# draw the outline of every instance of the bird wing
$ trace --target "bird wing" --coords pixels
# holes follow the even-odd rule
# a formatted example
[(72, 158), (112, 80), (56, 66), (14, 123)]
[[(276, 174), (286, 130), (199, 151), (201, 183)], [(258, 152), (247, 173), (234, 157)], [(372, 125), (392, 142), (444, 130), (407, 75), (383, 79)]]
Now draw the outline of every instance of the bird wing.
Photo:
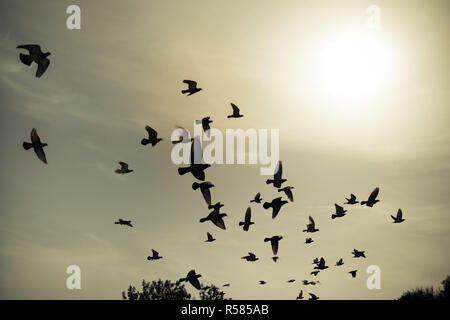
[(212, 235), (208, 232), (207, 231), (207, 236), (208, 240), (212, 240), (213, 239)]
[(190, 90), (195, 89), (196, 89), (197, 85), (197, 82), (192, 80), (183, 80), (183, 83), (188, 84), (188, 86)]
[(397, 215), (397, 219), (402, 219), (402, 210), (400, 209), (398, 209)]
[(37, 130), (34, 128), (33, 128), (30, 135), (31, 139), (31, 142), (35, 145), (39, 145), (40, 143), (40, 138), (38, 134), (37, 135)]
[(293, 194), (290, 188), (285, 188), (284, 191), (286, 195), (291, 202), (293, 202)]
[(121, 170), (128, 170), (128, 164), (124, 162), (121, 161), (117, 162), (120, 164), (121, 168)]
[(356, 200), (356, 196), (353, 194), (351, 194), (351, 198), (350, 196), (351, 200)]
[(239, 115), (240, 111), (240, 109), (233, 103), (231, 103), (231, 104), (233, 111), (233, 115)]
[(152, 251), (153, 257), (158, 257), (159, 253), (155, 250), (153, 248)]
[(34, 148), (34, 150), (37, 156), (40, 160), (46, 164), (47, 164), (46, 156), (44, 151), (42, 147), (36, 147), (38, 148)]
[(28, 50), (30, 54), (37, 54), (41, 53), (41, 49), (39, 45), (34, 44), (31, 44), (27, 45), (21, 45), (17, 46), (17, 49), (24, 49)]
[(255, 196), (255, 199), (260, 199), (261, 194), (260, 193), (259, 191)]
[(277, 165), (277, 170), (275, 174), (274, 175), (274, 180), (281, 180), (282, 178), (282, 163), (280, 160)]
[(343, 207), (338, 205), (339, 204), (335, 204), (336, 214), (342, 213), (343, 211)]
[(46, 58), (40, 60), (36, 63), (38, 63), (38, 67), (36, 73), (36, 77), (41, 77), (47, 69), (50, 63), (50, 60)]
[(190, 163), (193, 164), (197, 163), (201, 163), (202, 159), (202, 148), (201, 143), (199, 139), (199, 137), (195, 137), (191, 144), (191, 148)]
[(256, 256), (256, 255), (250, 252), (248, 252), (248, 253), (251, 259), (252, 257), (252, 259), (257, 257)]
[(223, 217), (217, 216), (215, 218), (214, 216), (211, 220), (216, 226), (224, 230), (226, 230), (225, 224), (223, 219), (221, 218)]
[(311, 225), (314, 230), (315, 228), (315, 223), (312, 217), (310, 215), (309, 217), (310, 225)]
[(211, 194), (209, 188), (201, 188), (201, 192), (205, 200), (208, 205), (211, 205)]
[(147, 125), (145, 128), (148, 133), (150, 139), (156, 139), (157, 137), (157, 131), (152, 128), (151, 127)]
[(245, 219), (243, 220), (247, 223), (249, 223), (251, 220), (251, 209), (252, 208), (248, 207), (245, 214)]
[(274, 255), (277, 255), (279, 244), (279, 242), (277, 241), (271, 241), (271, 245), (272, 249)]
[(377, 186), (372, 192), (370, 195), (368, 200), (370, 201), (374, 201), (376, 198), (379, 192), (379, 188)]

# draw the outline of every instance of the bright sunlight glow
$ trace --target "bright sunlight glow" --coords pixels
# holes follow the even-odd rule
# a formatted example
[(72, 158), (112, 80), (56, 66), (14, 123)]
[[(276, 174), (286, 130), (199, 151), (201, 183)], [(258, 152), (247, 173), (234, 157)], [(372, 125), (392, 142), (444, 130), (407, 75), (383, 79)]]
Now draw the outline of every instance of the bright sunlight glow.
[(319, 48), (316, 56), (315, 75), (316, 79), (315, 88), (319, 90), (319, 95), (326, 95), (330, 98), (337, 99), (351, 100), (369, 98), (382, 94), (386, 88), (391, 78), (393, 57), (389, 47), (386, 42), (378, 32), (368, 30), (360, 32), (347, 32), (334, 35), (324, 39)]

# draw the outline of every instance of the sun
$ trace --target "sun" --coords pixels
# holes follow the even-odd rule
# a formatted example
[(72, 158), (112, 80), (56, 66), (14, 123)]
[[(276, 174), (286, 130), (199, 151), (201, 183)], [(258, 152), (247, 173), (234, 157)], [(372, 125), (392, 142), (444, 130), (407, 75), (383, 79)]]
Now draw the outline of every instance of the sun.
[(388, 86), (392, 77), (393, 55), (386, 41), (379, 32), (368, 30), (354, 32), (340, 32), (331, 35), (322, 40), (316, 52), (316, 56), (314, 69), (315, 81), (314, 86), (320, 95), (326, 95), (330, 98), (347, 100), (364, 99), (382, 95), (384, 91)]

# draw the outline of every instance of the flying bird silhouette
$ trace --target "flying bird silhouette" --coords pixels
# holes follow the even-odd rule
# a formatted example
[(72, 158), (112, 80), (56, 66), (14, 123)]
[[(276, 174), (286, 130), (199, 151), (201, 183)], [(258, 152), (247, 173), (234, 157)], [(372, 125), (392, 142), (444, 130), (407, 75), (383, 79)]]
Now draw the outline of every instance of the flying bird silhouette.
[(274, 179), (270, 179), (266, 180), (266, 184), (272, 184), (277, 188), (281, 188), (281, 186), (285, 181), (286, 183), (287, 179), (283, 179), (282, 176), (282, 161), (278, 161), (277, 167), (274, 175)]
[(400, 223), (406, 220), (404, 218), (403, 220), (402, 214), (402, 210), (400, 209), (398, 209), (396, 217), (395, 218), (392, 214), (391, 217), (394, 220), (393, 223)]
[(182, 94), (187, 94), (188, 92), (188, 96), (192, 95), (202, 90), (202, 88), (198, 88), (197, 86), (197, 82), (192, 80), (183, 80), (183, 84), (184, 83), (188, 85), (188, 89), (184, 90), (181, 91)]
[(352, 276), (354, 279), (356, 276), (357, 270), (354, 270), (349, 272)]
[(243, 226), (243, 230), (246, 231), (248, 231), (250, 226), (251, 225), (255, 223), (251, 221), (251, 209), (249, 206), (246, 211), (244, 220), (243, 222), (239, 222), (239, 226)]
[(299, 293), (299, 294), (296, 298), (296, 300), (302, 300), (304, 298), (303, 295), (303, 291), (302, 289)]
[(261, 203), (262, 199), (263, 200), (259, 191), (255, 196), (253, 200), (250, 200), (250, 202)]
[(259, 284), (263, 285), (267, 283), (266, 282), (262, 280), (261, 281), (260, 279)]
[(220, 210), (220, 208), (224, 206), (225, 205), (220, 203), (222, 202), (217, 202), (217, 203), (213, 205), (209, 205), (208, 207), (209, 209)]
[(223, 287), (230, 287), (230, 284), (228, 283), (226, 284), (224, 284)]
[(328, 266), (326, 266), (326, 263), (324, 258), (322, 257), (319, 262), (314, 268), (315, 269), (320, 270), (324, 270), (328, 268)]
[(359, 251), (356, 249), (355, 248), (352, 252), (353, 256), (353, 258), (357, 258), (361, 257), (366, 258), (365, 253), (365, 251)]
[(228, 115), (227, 118), (239, 118), (244, 116), (240, 114), (240, 109), (233, 103), (231, 103), (231, 104), (233, 111), (232, 115)]
[(210, 221), (215, 225), (220, 228), (224, 230), (226, 229), (223, 217), (225, 217), (228, 215), (225, 213), (219, 213), (219, 210), (214, 209), (208, 216), (201, 219), (200, 220), (201, 224), (202, 223), (206, 221)]
[(152, 256), (148, 256), (147, 259), (150, 260), (155, 260), (162, 259), (163, 257), (159, 255), (159, 254), (156, 250), (152, 249)]
[(209, 207), (211, 204), (211, 197), (210, 188), (215, 187), (213, 186), (215, 185), (208, 181), (200, 183), (194, 182), (192, 185), (193, 190), (197, 190), (199, 187), (203, 197), (208, 205)]
[(279, 197), (274, 199), (273, 198), (272, 202), (265, 202), (263, 205), (264, 209), (267, 209), (272, 208), (272, 219), (275, 219), (279, 212), (282, 206), (288, 203), (288, 201), (284, 200), (282, 200), (282, 197)]
[(312, 271), (310, 274), (314, 276), (317, 276), (320, 271), (321, 270), (315, 270), (317, 271)]
[[(201, 156), (201, 149), (200, 145), (199, 138), (196, 138), (192, 140), (191, 145), (190, 166), (188, 167), (182, 167), (178, 168), (178, 171), (179, 175), (183, 175), (189, 172), (191, 172), (194, 177), (201, 181), (205, 181), (205, 174), (204, 170), (210, 167), (211, 166), (210, 164), (196, 163), (195, 162), (195, 154), (200, 154)], [(199, 150), (194, 150), (197, 148)], [(200, 155), (200, 159), (202, 158)]]
[(333, 214), (332, 214), (331, 218), (334, 219), (336, 218), (345, 216), (345, 213), (348, 211), (343, 208), (344, 207), (337, 205), (339, 204), (335, 204), (335, 208), (336, 212)]
[(245, 259), (246, 261), (253, 262), (258, 260), (260, 259), (256, 257), (256, 255), (250, 252), (248, 252), (248, 255), (241, 258), (241, 259)]
[(31, 139), (31, 143), (29, 142), (23, 142), (23, 147), (26, 151), (32, 148), (37, 156), (43, 163), (47, 164), (47, 161), (45, 153), (43, 148), (47, 146), (49, 144), (45, 143), (42, 143), (36, 129), (34, 127), (31, 131), (30, 137)]
[(315, 241), (311, 238), (306, 238), (305, 243), (305, 244), (309, 244)]
[(376, 199), (379, 193), (379, 187), (376, 187), (372, 192), (369, 197), (367, 201), (361, 201), (361, 205), (365, 205), (369, 207), (372, 207), (380, 200)]
[(293, 199), (293, 195), (291, 190), (295, 188), (291, 186), (288, 186), (280, 189), (278, 189), (278, 192), (284, 192), (290, 201), (292, 202), (294, 201)]
[(133, 221), (129, 220), (117, 219), (119, 220), (114, 223), (116, 224), (123, 225), (131, 227), (135, 227), (130, 223)]
[(279, 241), (284, 237), (281, 236), (274, 236), (270, 238), (266, 238), (265, 237), (264, 242), (271, 242), (272, 251), (275, 256), (277, 255), (279, 245)]
[(213, 123), (212, 119), (211, 121), (209, 116), (207, 117), (202, 118), (202, 127), (205, 133), (209, 131), (207, 130), (210, 130), (210, 125), (208, 124)]
[(273, 259), (272, 260), (276, 263), (278, 261), (279, 257), (275, 256), (271, 258)]
[(295, 279), (291, 279), (287, 281), (287, 283), (291, 283), (295, 282)]
[(318, 300), (319, 298), (319, 297), (312, 293), (309, 293), (310, 297), (309, 300)]
[(216, 240), (208, 231), (207, 234), (207, 240), (204, 241), (206, 242), (212, 242)]
[(315, 228), (315, 223), (314, 219), (310, 216), (309, 217), (309, 221), (310, 223), (306, 225), (307, 228), (303, 230), (303, 232), (312, 233), (319, 231), (320, 230)]
[(356, 196), (353, 194), (351, 194), (350, 198), (344, 198), (348, 201), (345, 203), (343, 204), (356, 204), (360, 202), (356, 201)]
[(181, 278), (177, 281), (180, 282), (188, 282), (195, 288), (199, 290), (201, 289), (201, 286), (199, 280), (197, 279), (201, 277), (201, 275), (200, 274), (196, 274), (195, 270), (190, 270), (185, 278)]
[(33, 44), (28, 45), (21, 45), (17, 46), (17, 49), (24, 49), (28, 50), (29, 54), (20, 53), (19, 57), (22, 63), (28, 66), (35, 62), (38, 66), (35, 76), (39, 79), (47, 69), (51, 61), (47, 58), (51, 53), (49, 52), (43, 53), (39, 45)]
[(336, 262), (336, 264), (334, 265), (338, 266), (342, 266), (344, 263), (342, 258), (340, 258), (340, 260)]
[(124, 162), (120, 161), (118, 162), (121, 167), (120, 169), (116, 169), (115, 172), (115, 173), (120, 174), (125, 174), (133, 172), (135, 170), (129, 169), (129, 168), (128, 164)]
[(164, 139), (160, 138), (157, 138), (158, 134), (156, 130), (147, 125), (145, 128), (148, 134), (148, 138), (144, 138), (141, 140), (141, 144), (144, 146), (148, 145), (146, 144), (152, 144), (150, 145), (154, 146), (158, 143)]
[(317, 257), (313, 259), (313, 263), (311, 264), (318, 264), (319, 262), (319, 257), (318, 259)]

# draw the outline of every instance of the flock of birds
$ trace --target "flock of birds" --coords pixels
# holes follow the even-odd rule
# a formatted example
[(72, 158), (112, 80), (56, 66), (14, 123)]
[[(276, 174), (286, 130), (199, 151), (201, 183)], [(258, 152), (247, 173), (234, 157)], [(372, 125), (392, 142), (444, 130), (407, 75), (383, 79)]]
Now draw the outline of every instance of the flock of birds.
[[(205, 170), (212, 165), (195, 161), (198, 151), (201, 155), (201, 150), (196, 150), (195, 138), (189, 138), (188, 132), (183, 127), (178, 127), (181, 131), (179, 140), (172, 141), (173, 144), (180, 143), (191, 143), (190, 166), (177, 168), (180, 176), (190, 172), (199, 182), (195, 181), (192, 185), (193, 190), (199, 189), (208, 207), (212, 211), (205, 217), (200, 219), (200, 223), (209, 221), (219, 228), (226, 230), (225, 220), (227, 213), (221, 213), (221, 209), (224, 205), (220, 201), (212, 205), (210, 189), (215, 185), (205, 179)], [(288, 200), (284, 200), (282, 196), (275, 198), (269, 202), (263, 202), (262, 207), (266, 210), (272, 209), (272, 219), (276, 218), (283, 206), (294, 201), (293, 192), (294, 186), (281, 186), (288, 180), (283, 177), (282, 161), (279, 161), (272, 179), (267, 179), (266, 184), (271, 185), (286, 196)], [(19, 57), (21, 62), (28, 66), (35, 62), (38, 66), (35, 76), (39, 78), (44, 74), (50, 63), (48, 57), (51, 52), (43, 53), (39, 45), (19, 45), (17, 49), (28, 49), (29, 55), (21, 53)], [(48, 143), (42, 143), (36, 129), (32, 128), (30, 136), (32, 142), (22, 142), (25, 150), (33, 149), (37, 157), (47, 165), (47, 161), (44, 149)], [(154, 147), (163, 139), (158, 137), (157, 131), (146, 125), (147, 136), (140, 141), (143, 146), (150, 145)], [(191, 269), (184, 278), (180, 278), (177, 282), (188, 282), (198, 290), (202, 289), (199, 279), (202, 276)], [(279, 245), (283, 237), (279, 235), (264, 238), (264, 242), (270, 242), (271, 249), (273, 254), (272, 260), (277, 263)], [(314, 267), (310, 274), (316, 276), (328, 268), (324, 257), (313, 259)], [(372, 208), (378, 201), (379, 188), (377, 186), (365, 201), (361, 201), (360, 204)], [(190, 96), (201, 91), (194, 80), (184, 80), (183, 82), (188, 85), (187, 89), (181, 91), (181, 93)], [(246, 233), (254, 223), (251, 219), (251, 206), (246, 209), (244, 220), (238, 223)], [(335, 203), (335, 213), (331, 214), (331, 219), (341, 218), (345, 216), (348, 211), (341, 206)], [(309, 215), (309, 222), (303, 232), (312, 234), (319, 231), (313, 218)], [(120, 167), (114, 171), (118, 174), (127, 174), (133, 172), (127, 163), (119, 162)], [(226, 118), (243, 118), (239, 108), (231, 102), (232, 114)], [(209, 134), (210, 125), (213, 121), (208, 116), (202, 119), (202, 127), (206, 134)], [(402, 210), (398, 209), (397, 216), (390, 215), (394, 223), (400, 223), (404, 221)], [(241, 258), (251, 263), (260, 260), (254, 253), (248, 251), (248, 255)], [(345, 198), (345, 205), (354, 205), (359, 203), (355, 195), (351, 193), (350, 198)], [(354, 258), (366, 258), (365, 251), (354, 249), (352, 253)], [(133, 227), (131, 220), (118, 219), (114, 224)], [(152, 255), (146, 258), (151, 261), (163, 258), (156, 250), (152, 249)], [(259, 191), (249, 203), (261, 204), (263, 200)], [(306, 286), (319, 284), (319, 281), (302, 280), (302, 284)], [(204, 242), (212, 242), (216, 240), (211, 233), (207, 231), (207, 238)], [(336, 268), (344, 265), (343, 257), (335, 263)], [(316, 300), (320, 298), (313, 293), (309, 293), (309, 300)], [(354, 278), (356, 277), (357, 269), (347, 272)], [(309, 244), (314, 241), (311, 237), (307, 237), (304, 244)], [(304, 299), (302, 289), (296, 299)], [(266, 281), (260, 279), (259, 284), (264, 285)], [(289, 279), (287, 283), (293, 283), (296, 279)], [(228, 283), (223, 287), (230, 287)], [(206, 289), (210, 287), (202, 287)]]

